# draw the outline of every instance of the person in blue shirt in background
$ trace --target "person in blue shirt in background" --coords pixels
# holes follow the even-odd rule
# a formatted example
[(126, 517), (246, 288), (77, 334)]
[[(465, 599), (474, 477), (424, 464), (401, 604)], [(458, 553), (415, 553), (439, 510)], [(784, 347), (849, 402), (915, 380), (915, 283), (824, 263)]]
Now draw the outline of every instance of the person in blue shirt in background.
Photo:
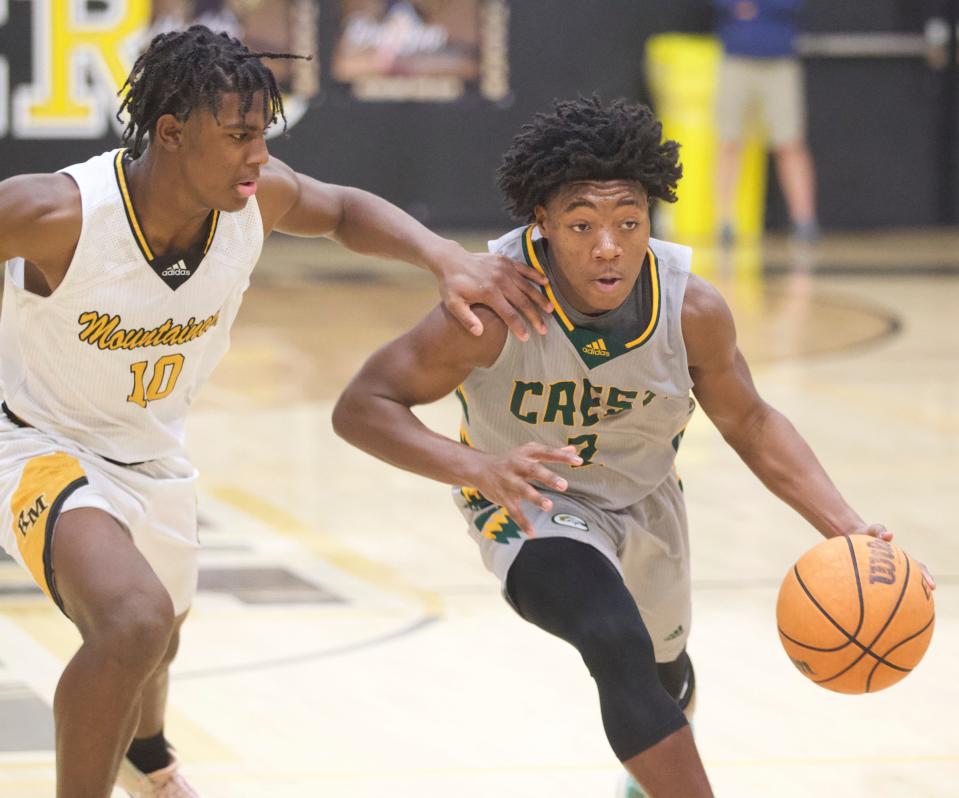
[(716, 10), (716, 29), (724, 50), (720, 71), (717, 105), (717, 124), (720, 143), (717, 171), (717, 203), (723, 244), (730, 245), (734, 242), (733, 206), (741, 153), (748, 121), (756, 114), (760, 115), (774, 152), (778, 180), (787, 204), (795, 239), (813, 242), (819, 235), (815, 204), (815, 169), (806, 141), (805, 101), (802, 69), (795, 50), (798, 18), (803, 0), (713, 0)]

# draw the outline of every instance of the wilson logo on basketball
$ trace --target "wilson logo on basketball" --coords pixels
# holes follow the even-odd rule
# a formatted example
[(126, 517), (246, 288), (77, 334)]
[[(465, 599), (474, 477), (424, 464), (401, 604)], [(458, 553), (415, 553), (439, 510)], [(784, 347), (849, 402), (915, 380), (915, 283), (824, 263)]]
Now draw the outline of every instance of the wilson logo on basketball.
[(878, 584), (893, 585), (896, 581), (895, 554), (892, 547), (888, 542), (877, 539), (869, 542), (866, 546), (870, 549), (869, 558), (869, 584)]

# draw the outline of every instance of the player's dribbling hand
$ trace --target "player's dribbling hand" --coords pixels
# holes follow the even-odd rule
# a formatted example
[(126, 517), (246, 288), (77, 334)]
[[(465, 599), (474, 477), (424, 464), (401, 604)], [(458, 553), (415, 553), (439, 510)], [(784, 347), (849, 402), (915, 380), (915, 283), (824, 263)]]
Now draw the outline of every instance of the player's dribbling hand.
[(883, 540), (887, 542), (893, 540), (893, 533), (881, 524), (876, 523), (854, 530), (849, 534), (866, 534)]
[(552, 508), (552, 502), (534, 487), (535, 482), (552, 490), (561, 492), (567, 490), (568, 482), (542, 464), (550, 462), (579, 466), (582, 462), (573, 446), (555, 448), (536, 443), (529, 443), (501, 455), (482, 455), (485, 459), (473, 481), (473, 486), (488, 500), (505, 508), (516, 524), (529, 535), (533, 532), (532, 525), (522, 511), (521, 502), (525, 501), (537, 506), (547, 512)]
[(547, 285), (548, 279), (532, 268), (500, 255), (467, 252), (463, 250), (460, 257), (446, 261), (439, 276), (441, 297), (447, 310), (465, 329), (477, 336), (483, 334), (483, 324), (469, 306), (481, 304), (488, 307), (499, 316), (519, 339), (524, 341), (528, 339), (527, 325), (541, 334), (546, 332), (544, 317), (552, 311), (551, 303), (534, 284)]
[[(865, 534), (887, 541), (893, 540), (893, 533), (887, 529), (884, 525), (876, 523), (862, 528), (853, 530), (850, 534)], [(924, 564), (916, 560), (912, 560), (920, 566), (925, 580), (931, 590), (935, 590), (936, 586), (935, 580)]]

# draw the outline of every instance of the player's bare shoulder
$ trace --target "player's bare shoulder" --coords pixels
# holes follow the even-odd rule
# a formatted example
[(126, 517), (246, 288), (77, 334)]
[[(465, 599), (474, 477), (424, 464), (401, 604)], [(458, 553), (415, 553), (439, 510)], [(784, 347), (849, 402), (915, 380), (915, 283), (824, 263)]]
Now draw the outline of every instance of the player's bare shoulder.
[(263, 166), (258, 182), (257, 197), (264, 226), (264, 231), (267, 235), (274, 230), (300, 236), (314, 237), (328, 235), (337, 228), (343, 213), (343, 191), (341, 187), (328, 184), (296, 171), (282, 161), (272, 158)]
[(0, 261), (19, 256), (32, 263), (42, 272), (51, 288), (60, 283), (68, 267), (79, 238), (82, 225), (82, 208), (79, 188), (72, 178), (63, 173), (19, 175), (0, 182)]
[(409, 333), (413, 347), (418, 351), (418, 356), (472, 368), (487, 368), (497, 360), (505, 345), (509, 332), (503, 320), (486, 306), (476, 305), (472, 309), (483, 325), (483, 335), (476, 336), (465, 330), (443, 305), (441, 303)]
[(296, 174), (292, 168), (278, 159), (271, 157), (269, 161), (262, 167), (258, 181), (256, 197), (263, 220), (265, 233), (269, 234), (274, 228), (277, 222), (296, 201), (299, 193), (299, 186)]
[(716, 356), (716, 352), (735, 346), (736, 335), (734, 321), (728, 305), (717, 289), (706, 280), (692, 273), (687, 280), (682, 309), (682, 331), (690, 368), (694, 368)]

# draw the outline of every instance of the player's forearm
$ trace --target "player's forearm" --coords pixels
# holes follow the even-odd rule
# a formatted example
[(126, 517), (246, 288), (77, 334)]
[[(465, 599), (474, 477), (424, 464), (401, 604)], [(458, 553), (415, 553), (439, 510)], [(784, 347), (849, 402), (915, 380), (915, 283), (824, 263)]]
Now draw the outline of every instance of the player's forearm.
[(748, 423), (742, 435), (726, 436), (729, 442), (747, 465), (770, 491), (793, 508), (826, 537), (833, 537), (865, 526), (863, 520), (845, 501), (806, 442), (787, 418), (766, 404)]
[(344, 188), (342, 217), (331, 237), (352, 250), (365, 255), (385, 257), (403, 261), (431, 271), (437, 275), (453, 253), (461, 252), (462, 248), (457, 243), (434, 234), (408, 214), (380, 197), (358, 189)]
[(404, 404), (379, 396), (357, 396), (348, 391), (339, 400), (333, 414), (333, 428), (338, 435), (356, 447), (394, 466), (449, 485), (471, 485), (481, 453), (429, 429)]

